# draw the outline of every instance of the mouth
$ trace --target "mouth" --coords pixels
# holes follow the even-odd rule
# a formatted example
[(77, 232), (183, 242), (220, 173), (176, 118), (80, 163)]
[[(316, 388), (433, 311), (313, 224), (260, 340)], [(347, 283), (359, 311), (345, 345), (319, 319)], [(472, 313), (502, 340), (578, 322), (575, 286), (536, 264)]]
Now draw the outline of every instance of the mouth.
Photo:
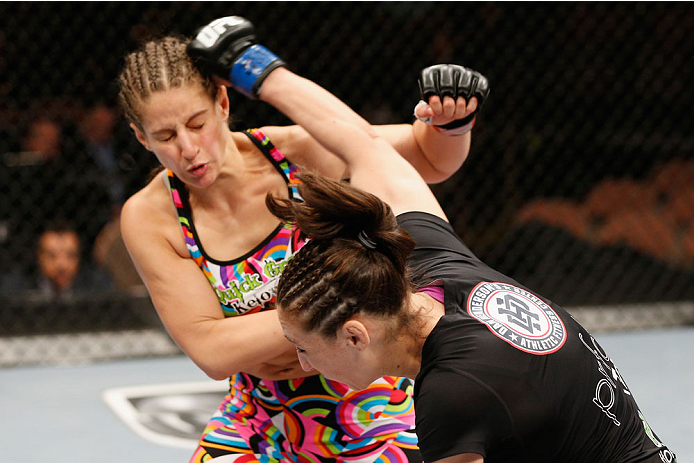
[(192, 174), (197, 177), (202, 177), (206, 172), (208, 168), (208, 163), (202, 163), (194, 166), (188, 169), (188, 171)]

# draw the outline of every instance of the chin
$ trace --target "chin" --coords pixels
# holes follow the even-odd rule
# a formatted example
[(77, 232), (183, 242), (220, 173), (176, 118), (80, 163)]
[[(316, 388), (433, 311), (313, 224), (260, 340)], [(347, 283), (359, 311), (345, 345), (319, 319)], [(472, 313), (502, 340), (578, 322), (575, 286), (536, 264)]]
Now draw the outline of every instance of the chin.
[(376, 379), (369, 381), (366, 380), (360, 381), (357, 383), (348, 382), (344, 382), (347, 386), (356, 391), (367, 389)]
[(355, 385), (348, 382), (342, 382), (351, 389), (355, 391), (359, 391), (364, 389), (364, 387), (360, 387)]

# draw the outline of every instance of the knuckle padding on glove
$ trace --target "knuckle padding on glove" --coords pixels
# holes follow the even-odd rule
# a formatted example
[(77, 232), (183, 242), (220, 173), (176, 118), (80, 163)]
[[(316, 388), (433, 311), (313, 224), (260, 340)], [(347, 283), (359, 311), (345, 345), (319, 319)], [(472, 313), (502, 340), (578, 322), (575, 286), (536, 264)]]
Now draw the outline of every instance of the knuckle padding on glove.
[(420, 81), (419, 79), (420, 92), (422, 99), (426, 99), (433, 95), (438, 94), (438, 90), (434, 80), (434, 73), (429, 69), (425, 69), (421, 74)]
[(472, 95), (472, 91), (474, 83), (473, 73), (464, 68), (459, 71), (459, 76), (457, 80), (457, 96), (462, 96), (468, 103)]
[(450, 96), (454, 98), (456, 97), (457, 89), (457, 83), (454, 78), (453, 73), (444, 70), (436, 73), (439, 81), (438, 88), (438, 94), (441, 96)]
[(478, 101), (478, 110), (486, 100), (490, 92), (489, 84), (486, 78), (480, 74), (477, 75), (477, 80), (472, 96), (477, 97)]
[(420, 94), (421, 98), (425, 100), (434, 95), (441, 97), (450, 96), (455, 99), (461, 95), (468, 103), (472, 97), (478, 98), (478, 111), (489, 94), (489, 87), (487, 79), (479, 73), (475, 71), (459, 65), (446, 64), (444, 65), (433, 65), (421, 71), (419, 80)]

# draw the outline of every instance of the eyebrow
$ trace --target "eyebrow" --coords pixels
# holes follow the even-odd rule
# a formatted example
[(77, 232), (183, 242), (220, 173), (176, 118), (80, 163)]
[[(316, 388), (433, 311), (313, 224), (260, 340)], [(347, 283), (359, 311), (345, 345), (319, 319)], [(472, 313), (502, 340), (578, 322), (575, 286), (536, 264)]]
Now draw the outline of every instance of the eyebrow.
[(284, 335), (287, 340), (293, 344), (294, 344), (295, 347), (299, 347), (300, 349), (300, 347), (297, 343), (297, 342), (293, 340), (285, 334), (286, 335)]

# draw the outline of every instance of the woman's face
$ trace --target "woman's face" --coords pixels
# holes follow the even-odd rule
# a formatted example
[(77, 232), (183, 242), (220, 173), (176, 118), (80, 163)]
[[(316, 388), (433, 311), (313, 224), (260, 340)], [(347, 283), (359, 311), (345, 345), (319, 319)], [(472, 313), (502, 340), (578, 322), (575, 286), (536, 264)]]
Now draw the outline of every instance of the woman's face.
[(368, 335), (366, 328), (359, 321), (348, 321), (339, 331), (336, 338), (328, 339), (317, 333), (304, 331), (296, 321), (283, 318), (280, 310), (279, 317), (286, 338), (294, 344), (302, 368), (306, 371), (316, 370), (329, 379), (343, 383), (355, 390), (365, 389), (374, 381), (383, 375), (378, 370), (378, 362), (365, 339)]
[(173, 171), (177, 177), (192, 187), (204, 188), (212, 184), (219, 174), (228, 138), (224, 136), (228, 131), (229, 102), (225, 89), (221, 86), (214, 102), (201, 85), (193, 83), (182, 87), (153, 93), (148, 99), (141, 104), (142, 132), (134, 124), (130, 124), (138, 139), (148, 150), (152, 151), (163, 166)]

